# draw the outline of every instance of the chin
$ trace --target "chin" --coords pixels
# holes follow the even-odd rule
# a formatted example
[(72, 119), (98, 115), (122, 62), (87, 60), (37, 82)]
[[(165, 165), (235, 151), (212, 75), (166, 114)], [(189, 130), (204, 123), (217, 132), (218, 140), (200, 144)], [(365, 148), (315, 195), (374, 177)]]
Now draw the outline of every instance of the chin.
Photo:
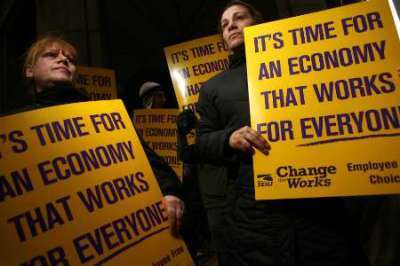
[(57, 76), (59, 77), (54, 77), (53, 80), (53, 82), (60, 83), (72, 83), (72, 79), (70, 77), (62, 76)]
[(243, 45), (244, 41), (244, 39), (240, 38), (238, 39), (236, 39), (232, 41), (229, 45), (229, 50), (233, 50), (242, 45)]

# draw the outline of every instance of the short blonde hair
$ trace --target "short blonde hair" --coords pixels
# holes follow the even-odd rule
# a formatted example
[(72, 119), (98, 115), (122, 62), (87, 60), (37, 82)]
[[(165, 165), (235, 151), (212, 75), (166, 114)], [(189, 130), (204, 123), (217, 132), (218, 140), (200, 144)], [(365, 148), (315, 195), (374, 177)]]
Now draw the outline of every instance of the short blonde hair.
[(45, 49), (50, 46), (54, 44), (58, 44), (61, 48), (71, 54), (75, 62), (78, 58), (78, 53), (74, 46), (63, 38), (58, 36), (45, 36), (40, 38), (30, 46), (31, 47), (27, 50), (23, 66), (23, 74), (25, 78), (25, 72), (27, 68), (35, 65), (38, 59)]

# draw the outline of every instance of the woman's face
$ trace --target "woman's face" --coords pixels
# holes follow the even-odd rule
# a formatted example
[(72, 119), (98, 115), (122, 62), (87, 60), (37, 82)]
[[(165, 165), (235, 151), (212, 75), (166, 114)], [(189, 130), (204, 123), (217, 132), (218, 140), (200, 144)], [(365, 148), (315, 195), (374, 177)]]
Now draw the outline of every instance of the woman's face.
[(244, 43), (244, 39), (243, 30), (246, 26), (251, 26), (254, 22), (254, 20), (250, 14), (247, 8), (241, 5), (233, 5), (225, 10), (222, 15), (221, 20), (221, 26), (223, 38), (227, 45), (229, 50), (231, 51)]
[(52, 43), (47, 47), (39, 55), (36, 61), (32, 67), (28, 67), (25, 72), (27, 78), (33, 78), (36, 88), (40, 91), (46, 88), (52, 87), (56, 85), (71, 85), (73, 81), (76, 70), (75, 59), (67, 50), (63, 49), (60, 45), (56, 43)]

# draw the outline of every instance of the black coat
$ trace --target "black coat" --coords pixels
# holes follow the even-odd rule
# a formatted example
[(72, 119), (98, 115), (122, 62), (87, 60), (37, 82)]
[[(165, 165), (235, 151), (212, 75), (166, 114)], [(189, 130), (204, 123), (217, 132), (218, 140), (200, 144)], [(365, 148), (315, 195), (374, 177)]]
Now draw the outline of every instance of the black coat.
[[(231, 218), (230, 239), (232, 254), (232, 265), (279, 265), (292, 266), (296, 265), (319, 266), (339, 266), (368, 265), (355, 238), (351, 237), (349, 223), (340, 198), (261, 201), (255, 201), (254, 196), (253, 169), (251, 155), (229, 148), (229, 138), (232, 132), (244, 126), (250, 126), (249, 100), (248, 95), (246, 65), (244, 53), (240, 52), (230, 58), (230, 69), (212, 78), (202, 86), (197, 107), (200, 118), (197, 140), (197, 148), (201, 159), (217, 167), (224, 167), (227, 171), (229, 182), (234, 182), (234, 186), (218, 188), (226, 191), (229, 211)], [(209, 182), (207, 190), (213, 191), (218, 183), (215, 179), (213, 183)]]
[[(89, 96), (83, 91), (68, 87), (56, 87), (33, 95), (31, 102), (22, 107), (6, 114), (15, 113), (63, 104), (88, 101), (90, 100)], [(181, 184), (178, 177), (169, 165), (165, 162), (163, 158), (155, 153), (145, 142), (140, 135), (138, 135), (143, 148), (162, 191), (163, 195), (173, 195), (181, 198), (182, 191), (181, 190)]]
[(228, 179), (235, 179), (237, 183), (250, 189), (252, 188), (253, 179), (252, 160), (251, 156), (242, 152), (230, 148), (228, 142), (232, 132), (242, 127), (250, 124), (249, 100), (248, 96), (245, 59), (243, 53), (230, 57), (230, 69), (214, 77), (202, 86), (198, 103), (197, 110), (200, 115), (200, 120), (197, 138), (197, 142), (199, 157), (203, 159), (206, 163), (228, 167)]

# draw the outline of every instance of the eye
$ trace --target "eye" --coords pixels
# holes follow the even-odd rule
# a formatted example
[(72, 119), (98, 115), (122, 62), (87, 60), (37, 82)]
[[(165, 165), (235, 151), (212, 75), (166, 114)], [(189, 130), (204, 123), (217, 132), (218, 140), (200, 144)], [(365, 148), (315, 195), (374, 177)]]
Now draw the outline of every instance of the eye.
[(73, 56), (67, 55), (66, 56), (67, 60), (72, 64), (75, 64), (76, 62), (75, 58), (71, 57)]
[(229, 22), (227, 19), (223, 19), (221, 22), (221, 28), (222, 30), (226, 28), (228, 26)]
[(54, 51), (48, 51), (47, 53), (46, 51), (43, 55), (43, 57), (56, 58), (58, 55), (58, 53)]
[(236, 18), (238, 20), (244, 20), (249, 18), (249, 15), (245, 13), (241, 13), (243, 14), (238, 14)]

